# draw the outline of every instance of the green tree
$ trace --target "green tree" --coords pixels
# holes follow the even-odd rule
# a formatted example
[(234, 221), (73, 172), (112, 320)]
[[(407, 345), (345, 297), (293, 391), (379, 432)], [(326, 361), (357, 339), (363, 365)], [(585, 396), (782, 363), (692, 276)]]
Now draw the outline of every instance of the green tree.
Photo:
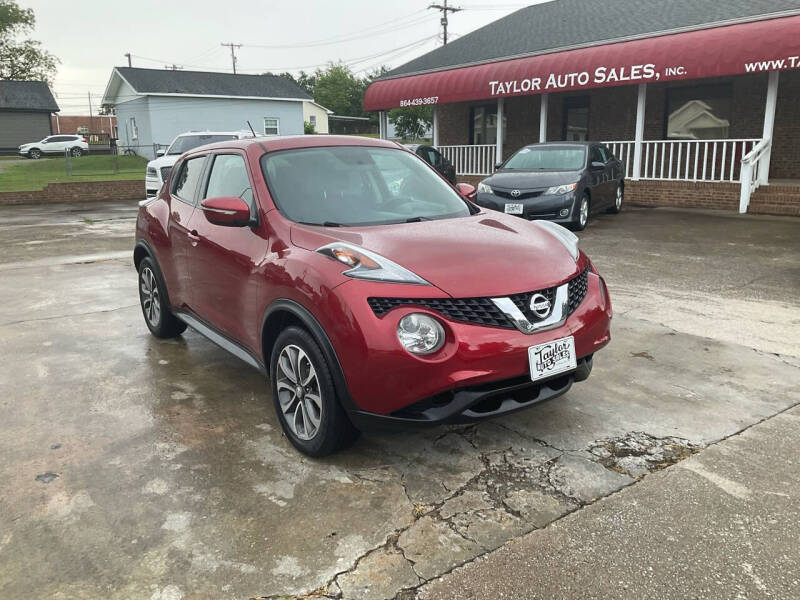
[(357, 77), (353, 74), (349, 67), (341, 63), (331, 63), (324, 69), (318, 69), (314, 75), (315, 80), (313, 88), (313, 96), (316, 102), (333, 111), (335, 115), (352, 116), (363, 116), (363, 99), (365, 87), (364, 80)]
[(42, 48), (40, 42), (29, 39), (18, 39), (22, 36), (29, 34), (35, 25), (35, 16), (33, 10), (20, 8), (15, 0), (0, 0), (0, 79), (15, 80), (42, 80), (50, 83), (55, 75), (58, 61), (56, 57)]
[(405, 140), (419, 140), (423, 138), (431, 126), (432, 120), (432, 108), (429, 106), (419, 106), (417, 107), (410, 107), (393, 109), (389, 111), (388, 119), (395, 127), (395, 132), (398, 137)]

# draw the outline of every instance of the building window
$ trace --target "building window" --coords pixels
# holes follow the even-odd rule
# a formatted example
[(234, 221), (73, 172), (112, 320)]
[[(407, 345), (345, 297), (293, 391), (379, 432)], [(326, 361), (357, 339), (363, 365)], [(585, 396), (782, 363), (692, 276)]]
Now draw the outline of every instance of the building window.
[(589, 106), (590, 102), (588, 96), (566, 98), (564, 102), (564, 113), (562, 138), (566, 141), (587, 141), (589, 138)]
[(716, 84), (714, 85), (703, 85), (668, 89), (665, 131), (666, 139), (693, 140), (725, 139), (729, 137), (732, 96), (732, 86), (728, 84)]
[[(476, 145), (495, 144), (497, 139), (497, 104), (488, 104), (490, 105), (473, 106), (470, 110), (470, 143)], [(504, 113), (503, 126), (504, 131), (507, 131), (507, 119)]]
[(129, 120), (131, 140), (138, 140), (138, 128), (136, 124), (136, 121), (134, 117), (131, 117)]
[(80, 126), (76, 129), (78, 134), (87, 135), (89, 132), (89, 128), (86, 126)]
[(279, 118), (271, 117), (264, 117), (264, 131), (265, 135), (279, 135)]
[(310, 123), (312, 127), (316, 127), (317, 123), (317, 119), (316, 115), (310, 115), (309, 118), (309, 123)]

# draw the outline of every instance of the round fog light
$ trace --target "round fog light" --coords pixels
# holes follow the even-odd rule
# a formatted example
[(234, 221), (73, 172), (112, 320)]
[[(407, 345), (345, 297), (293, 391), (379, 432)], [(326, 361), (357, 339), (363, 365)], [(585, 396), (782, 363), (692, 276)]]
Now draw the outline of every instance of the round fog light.
[(569, 209), (564, 208), (566, 209), (561, 209), (559, 213), (559, 216), (564, 217), (568, 216), (569, 212)]
[(402, 318), (398, 324), (397, 335), (400, 342), (408, 352), (418, 355), (426, 355), (437, 351), (444, 344), (444, 331), (441, 324), (435, 318), (419, 313), (412, 313)]

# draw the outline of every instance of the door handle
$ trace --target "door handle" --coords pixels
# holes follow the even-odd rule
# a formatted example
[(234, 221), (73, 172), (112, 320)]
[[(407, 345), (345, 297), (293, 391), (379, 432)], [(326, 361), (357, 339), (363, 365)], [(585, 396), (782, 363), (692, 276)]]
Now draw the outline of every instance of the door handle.
[(190, 240), (193, 246), (196, 246), (200, 239), (200, 235), (199, 237), (197, 230), (193, 230), (189, 232), (188, 231), (187, 236)]

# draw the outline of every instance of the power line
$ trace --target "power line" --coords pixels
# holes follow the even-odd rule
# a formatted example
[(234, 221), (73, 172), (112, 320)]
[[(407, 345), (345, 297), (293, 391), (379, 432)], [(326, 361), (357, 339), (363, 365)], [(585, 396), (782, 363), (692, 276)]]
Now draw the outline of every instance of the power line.
[(448, 37), (447, 31), (448, 25), (448, 12), (456, 13), (464, 9), (456, 7), (448, 7), (447, 0), (443, 0), (443, 4), (432, 4), (428, 6), (428, 9), (434, 9), (439, 10), (442, 14), (441, 20), (440, 22), (443, 28), (443, 45), (447, 45)]

